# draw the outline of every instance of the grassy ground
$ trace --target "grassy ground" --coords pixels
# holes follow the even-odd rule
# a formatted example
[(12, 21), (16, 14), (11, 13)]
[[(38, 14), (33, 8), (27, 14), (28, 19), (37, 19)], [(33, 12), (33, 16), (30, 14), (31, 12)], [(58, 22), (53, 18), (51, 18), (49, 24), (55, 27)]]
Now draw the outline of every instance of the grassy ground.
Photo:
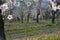
[(60, 34), (58, 34), (52, 33), (54, 34), (45, 35), (38, 38), (37, 40), (60, 40)]
[(47, 34), (34, 36), (25, 37), (19, 38), (12, 38), (14, 37), (10, 38), (7, 38), (7, 40), (60, 40), (60, 31), (50, 34)]
[[(27, 40), (60, 40), (60, 34), (59, 33), (57, 33), (57, 31), (60, 31), (60, 20), (56, 20), (55, 24), (52, 24), (50, 20), (42, 20), (39, 23), (33, 22), (30, 21), (30, 23), (27, 23), (25, 22), (25, 23), (19, 23), (19, 22), (17, 22), (16, 21), (9, 24), (9, 22), (7, 22), (5, 23), (6, 27), (5, 27), (5, 32), (7, 36), (7, 40), (15, 40), (16, 39), (16, 40), (26, 40), (27, 37)], [(8, 36), (10, 36), (9, 38)], [(8, 24), (8, 26), (7, 25)], [(8, 26), (10, 26), (8, 27)], [(56, 32), (54, 33), (54, 32)], [(55, 33), (56, 33), (56, 34)], [(17, 37), (16, 36), (17, 36)]]

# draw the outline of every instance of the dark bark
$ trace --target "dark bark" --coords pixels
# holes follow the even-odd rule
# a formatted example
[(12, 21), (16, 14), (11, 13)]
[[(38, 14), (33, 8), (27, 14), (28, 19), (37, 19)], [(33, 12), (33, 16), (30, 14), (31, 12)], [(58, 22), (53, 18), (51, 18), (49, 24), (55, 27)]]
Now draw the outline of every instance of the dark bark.
[(23, 24), (23, 13), (22, 11), (21, 17), (21, 21)]
[(52, 11), (52, 23), (55, 23), (55, 15), (58, 11), (58, 8), (56, 11)]
[(29, 24), (29, 19), (30, 13), (28, 13), (27, 17), (27, 21)]
[(60, 5), (60, 0), (56, 0), (57, 6)]
[(37, 9), (37, 16), (36, 21), (38, 24), (39, 21), (40, 9)]
[(0, 4), (1, 6), (4, 2), (5, 4), (5, 0), (1, 1), (3, 0), (0, 0)]
[(38, 16), (40, 15), (37, 15), (36, 23), (37, 22), (38, 24), (39, 21)]
[(53, 10), (52, 15), (52, 23), (55, 23), (55, 14)]
[(36, 22), (38, 23), (39, 21), (39, 15), (40, 13), (37, 14)]
[(4, 27), (4, 23), (3, 18), (1, 14), (2, 12), (0, 8), (0, 40), (6, 40), (5, 36)]
[(0, 0), (0, 5), (4, 4), (3, 3), (2, 0)]

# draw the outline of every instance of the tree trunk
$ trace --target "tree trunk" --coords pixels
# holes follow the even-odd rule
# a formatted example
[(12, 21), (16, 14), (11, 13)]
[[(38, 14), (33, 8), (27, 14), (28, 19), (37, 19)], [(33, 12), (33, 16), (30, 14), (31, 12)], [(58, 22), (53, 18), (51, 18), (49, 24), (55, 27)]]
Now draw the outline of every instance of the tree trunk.
[(39, 20), (39, 14), (41, 13), (37, 13), (36, 23), (37, 22), (38, 24)]
[(27, 23), (29, 23), (29, 19), (30, 13), (28, 13), (27, 18)]
[(2, 0), (0, 0), (0, 5), (4, 4), (3, 3)]
[(39, 21), (40, 9), (37, 9), (37, 16), (36, 21), (38, 24)]
[(21, 21), (23, 24), (23, 13), (22, 11), (21, 17)]
[(55, 23), (55, 15), (58, 11), (58, 8), (56, 11), (52, 11), (52, 23)]
[(1, 16), (2, 10), (0, 8), (0, 40), (6, 40), (4, 30), (4, 24), (2, 14)]
[(60, 0), (56, 0), (57, 6), (60, 5)]
[(52, 23), (55, 23), (55, 14), (53, 10), (52, 15)]
[(39, 15), (37, 15), (36, 23), (37, 22), (38, 23), (39, 22), (39, 18), (38, 17)]

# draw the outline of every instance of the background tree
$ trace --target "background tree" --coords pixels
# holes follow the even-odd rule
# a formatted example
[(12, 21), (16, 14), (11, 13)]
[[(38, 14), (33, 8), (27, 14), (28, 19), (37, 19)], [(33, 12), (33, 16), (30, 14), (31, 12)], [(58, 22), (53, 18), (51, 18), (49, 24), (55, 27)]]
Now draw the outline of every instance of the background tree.
[(20, 2), (20, 9), (21, 21), (23, 24), (23, 19), (24, 15), (23, 17), (25, 6), (26, 8), (26, 5), (24, 1), (25, 0), (21, 1)]
[[(58, 11), (58, 10), (57, 8), (55, 12), (55, 10), (52, 10), (52, 17), (52, 23), (55, 23), (55, 15)], [(57, 4), (56, 7), (59, 5), (60, 5), (60, 1), (58, 0), (56, 0), (56, 3)], [(54, 6), (53, 5), (56, 5), (55, 4), (52, 4), (52, 7), (52, 9), (54, 8)], [(51, 1), (54, 2), (54, 0)]]
[(39, 20), (39, 16), (41, 12), (41, 4), (42, 0), (39, 0), (37, 4), (37, 14), (36, 21), (38, 24)]

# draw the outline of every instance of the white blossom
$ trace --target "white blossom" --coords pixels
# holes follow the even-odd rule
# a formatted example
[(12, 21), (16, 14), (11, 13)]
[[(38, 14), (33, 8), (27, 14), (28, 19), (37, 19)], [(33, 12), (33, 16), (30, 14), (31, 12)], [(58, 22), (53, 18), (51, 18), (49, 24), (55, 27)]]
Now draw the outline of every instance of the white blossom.
[(13, 18), (13, 16), (12, 15), (8, 15), (7, 19), (10, 20), (14, 19)]

